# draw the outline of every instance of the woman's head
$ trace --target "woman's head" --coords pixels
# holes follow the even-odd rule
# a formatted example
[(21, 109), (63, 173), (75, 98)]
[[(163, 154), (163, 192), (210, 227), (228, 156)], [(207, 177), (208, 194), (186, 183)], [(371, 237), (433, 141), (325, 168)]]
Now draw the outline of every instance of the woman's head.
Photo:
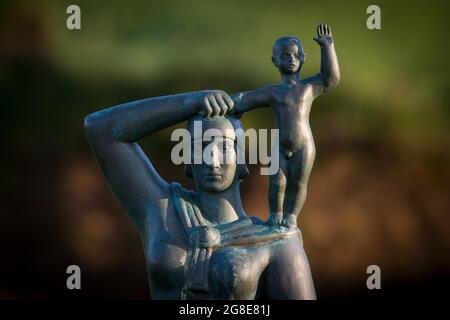
[(188, 129), (192, 137), (191, 144), (191, 164), (186, 165), (185, 170), (187, 175), (194, 178), (198, 188), (213, 192), (220, 192), (227, 189), (236, 182), (240, 181), (248, 175), (248, 168), (244, 163), (238, 164), (238, 159), (245, 159), (243, 148), (236, 143), (236, 130), (242, 130), (242, 126), (239, 120), (231, 116), (207, 117), (195, 116), (189, 120)]

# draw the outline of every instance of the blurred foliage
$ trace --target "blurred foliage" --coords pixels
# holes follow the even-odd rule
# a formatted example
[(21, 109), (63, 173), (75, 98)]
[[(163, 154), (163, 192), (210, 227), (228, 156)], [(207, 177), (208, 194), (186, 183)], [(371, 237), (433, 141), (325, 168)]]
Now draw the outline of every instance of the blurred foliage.
[[(370, 31), (366, 26), (368, 0), (344, 1), (170, 1), (26, 1), (0, 1), (0, 75), (1, 97), (0, 132), (6, 152), (0, 160), (4, 172), (0, 192), (4, 198), (0, 218), (0, 243), (6, 258), (0, 266), (0, 297), (38, 297), (73, 296), (65, 288), (64, 268), (77, 260), (84, 266), (87, 296), (114, 297), (146, 297), (145, 264), (137, 233), (112, 196), (92, 157), (83, 130), (83, 116), (100, 109), (141, 98), (206, 89), (223, 89), (230, 93), (279, 82), (279, 75), (270, 60), (272, 44), (281, 35), (296, 35), (303, 41), (307, 56), (302, 76), (314, 74), (320, 69), (320, 51), (313, 39), (317, 23), (328, 23), (332, 28), (342, 73), (341, 85), (313, 102), (311, 124), (317, 144), (317, 157), (309, 188), (310, 194), (300, 219), (305, 231), (305, 243), (320, 296), (337, 297), (358, 292), (366, 294), (364, 269), (371, 263), (379, 263), (389, 284), (407, 282), (407, 273), (415, 279), (422, 274), (422, 281), (449, 279), (450, 261), (447, 254), (450, 245), (448, 192), (450, 188), (449, 110), (448, 1), (376, 1), (381, 8), (382, 29)], [(169, 128), (142, 142), (162, 176), (188, 184), (181, 177), (183, 168), (170, 166)], [(252, 175), (242, 183), (242, 199), (249, 214), (265, 215), (267, 211), (267, 180), (252, 169)], [(243, 116), (245, 127), (268, 128), (273, 126), (273, 113), (268, 109), (260, 109)], [(82, 30), (69, 32), (66, 27), (66, 6), (77, 3), (81, 8)]]
[[(371, 136), (397, 144), (408, 150), (426, 152), (431, 145), (441, 144), (448, 135), (449, 110), (448, 105), (449, 80), (447, 75), (449, 68), (447, 32), (450, 23), (447, 17), (447, 2), (389, 1), (378, 2), (382, 12), (382, 30), (369, 31), (365, 26), (367, 15), (365, 11), (371, 1), (319, 1), (114, 1), (102, 2), (76, 1), (82, 12), (82, 31), (68, 31), (65, 26), (65, 9), (72, 1), (16, 1), (2, 4), (2, 65), (2, 81), (9, 107), (6, 127), (14, 137), (18, 132), (18, 122), (27, 121), (31, 124), (38, 119), (54, 133), (65, 137), (70, 148), (81, 144), (83, 139), (80, 129), (80, 116), (107, 106), (139, 98), (218, 87), (230, 92), (253, 89), (262, 85), (279, 81), (279, 76), (270, 61), (271, 47), (277, 37), (288, 34), (299, 36), (304, 44), (307, 56), (303, 74), (309, 75), (319, 71), (320, 57), (319, 50), (313, 39), (317, 23), (326, 22), (332, 26), (342, 70), (342, 81), (338, 89), (316, 101), (311, 115), (315, 129), (330, 126), (347, 136)], [(272, 125), (271, 114), (266, 111), (258, 111), (243, 119), (246, 125), (256, 127)], [(40, 59), (38, 64), (11, 66), (10, 59), (16, 59), (19, 50), (23, 60)], [(28, 101), (27, 96), (39, 96), (40, 100)]]

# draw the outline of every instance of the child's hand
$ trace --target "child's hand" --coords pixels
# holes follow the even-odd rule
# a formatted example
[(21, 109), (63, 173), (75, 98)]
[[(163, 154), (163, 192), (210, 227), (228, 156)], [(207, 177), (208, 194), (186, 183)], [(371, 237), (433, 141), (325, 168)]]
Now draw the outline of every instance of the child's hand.
[(321, 24), (317, 26), (317, 35), (319, 35), (315, 38), (312, 38), (320, 45), (329, 45), (333, 44), (333, 40), (330, 27), (328, 25), (324, 24)]
[(234, 107), (234, 103), (230, 96), (226, 92), (219, 90), (210, 90), (212, 91), (207, 91), (203, 99), (201, 106), (200, 114), (205, 117), (223, 116), (231, 112)]
[(281, 222), (281, 225), (290, 229), (293, 229), (297, 227), (297, 216), (292, 214), (289, 214), (284, 216)]

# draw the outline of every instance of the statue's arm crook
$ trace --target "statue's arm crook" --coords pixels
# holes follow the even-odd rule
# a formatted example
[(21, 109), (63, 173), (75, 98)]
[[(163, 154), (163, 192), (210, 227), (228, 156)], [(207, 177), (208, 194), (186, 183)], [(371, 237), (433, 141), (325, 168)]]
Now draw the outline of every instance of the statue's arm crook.
[(218, 91), (201, 91), (197, 92), (145, 99), (119, 105), (96, 112), (86, 116), (84, 123), (86, 133), (95, 156), (112, 190), (133, 221), (139, 226), (148, 213), (164, 211), (162, 199), (167, 199), (169, 192), (169, 184), (161, 178), (146, 155), (137, 142), (141, 139), (158, 131), (181, 122), (206, 109), (205, 100), (212, 93), (216, 95), (222, 93)]

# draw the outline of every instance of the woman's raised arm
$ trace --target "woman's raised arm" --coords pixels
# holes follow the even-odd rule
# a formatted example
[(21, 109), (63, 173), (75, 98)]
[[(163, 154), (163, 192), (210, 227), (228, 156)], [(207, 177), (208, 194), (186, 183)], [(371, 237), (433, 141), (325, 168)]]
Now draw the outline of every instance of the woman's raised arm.
[(157, 211), (163, 211), (162, 204), (169, 194), (168, 183), (162, 179), (156, 171), (148, 158), (138, 144), (137, 141), (155, 132), (186, 120), (199, 112), (209, 115), (224, 113), (233, 107), (225, 102), (231, 100), (224, 91), (210, 90), (140, 100), (120, 105), (93, 113), (85, 117), (84, 126), (90, 144), (98, 162), (113, 192), (137, 226), (141, 226), (143, 220), (147, 214)]

